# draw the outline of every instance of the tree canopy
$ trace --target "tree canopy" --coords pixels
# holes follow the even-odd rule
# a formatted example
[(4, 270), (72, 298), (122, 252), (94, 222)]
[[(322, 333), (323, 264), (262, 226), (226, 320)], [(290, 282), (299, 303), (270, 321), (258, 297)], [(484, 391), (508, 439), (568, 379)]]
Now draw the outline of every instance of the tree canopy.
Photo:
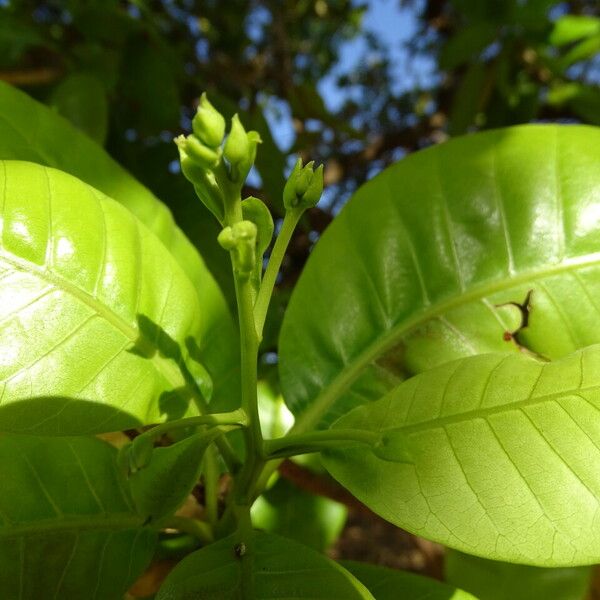
[[(284, 266), (282, 288), (293, 283), (316, 238), (358, 185), (406, 153), (470, 131), (541, 120), (598, 123), (600, 119), (600, 21), (596, 1), (496, 0), (228, 0), (101, 0), (13, 0), (0, 2), (0, 77), (50, 105), (108, 149), (110, 153), (170, 205), (178, 221), (196, 244), (226, 293), (232, 291), (226, 258), (216, 244), (216, 228), (179, 172), (173, 137), (188, 129), (201, 91), (207, 91), (215, 106), (228, 116), (240, 111), (247, 127), (259, 131), (263, 141), (248, 191), (266, 200), (276, 219), (280, 215), (283, 184), (296, 155), (325, 164), (326, 195), (319, 208), (312, 209), (296, 236)], [(383, 6), (390, 17), (386, 35), (368, 19), (370, 11)], [(345, 63), (350, 46), (354, 54), (350, 67)]]

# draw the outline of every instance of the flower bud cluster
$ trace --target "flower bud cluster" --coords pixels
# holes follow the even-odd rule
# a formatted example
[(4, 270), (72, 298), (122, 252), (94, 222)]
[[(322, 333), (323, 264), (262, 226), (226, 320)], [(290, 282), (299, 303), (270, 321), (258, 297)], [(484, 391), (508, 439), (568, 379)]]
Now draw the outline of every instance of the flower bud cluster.
[(237, 190), (238, 194), (255, 160), (257, 147), (261, 140), (258, 132), (245, 130), (237, 114), (233, 116), (229, 133), (225, 139), (226, 123), (224, 118), (208, 100), (206, 94), (202, 94), (196, 114), (192, 121), (193, 134), (186, 136), (178, 136), (175, 140), (179, 150), (182, 173), (194, 185), (197, 195), (222, 224), (224, 220), (225, 212), (224, 203), (230, 189)]
[(286, 210), (294, 210), (299, 209), (304, 210), (315, 206), (318, 202), (321, 196), (323, 189), (323, 165), (320, 165), (315, 171), (314, 166), (314, 161), (311, 161), (302, 167), (302, 160), (298, 159), (285, 185), (283, 195), (283, 200)]

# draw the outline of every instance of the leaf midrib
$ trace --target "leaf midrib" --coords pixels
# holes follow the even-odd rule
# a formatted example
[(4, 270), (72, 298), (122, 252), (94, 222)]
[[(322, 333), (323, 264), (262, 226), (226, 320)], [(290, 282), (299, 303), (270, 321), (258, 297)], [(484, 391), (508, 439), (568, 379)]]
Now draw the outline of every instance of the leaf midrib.
[(68, 531), (113, 530), (137, 529), (143, 525), (143, 520), (140, 516), (130, 513), (116, 513), (105, 516), (101, 514), (80, 516), (73, 516), (38, 520), (25, 523), (11, 524), (0, 528), (0, 540), (15, 538), (25, 536)]
[(360, 375), (364, 369), (382, 354), (396, 346), (401, 338), (409, 331), (461, 305), (517, 286), (521, 284), (583, 267), (600, 264), (600, 251), (566, 260), (559, 264), (537, 271), (529, 271), (497, 281), (474, 287), (469, 291), (431, 305), (394, 326), (369, 345), (332, 380), (314, 400), (307, 409), (297, 420), (290, 433), (302, 433), (315, 427), (326, 412)]
[(417, 423), (378, 429), (381, 433), (398, 432), (408, 435), (430, 429), (441, 429), (448, 425), (479, 419), (485, 420), (489, 416), (514, 411), (520, 411), (527, 407), (554, 401), (560, 398), (571, 396), (578, 396), (587, 403), (591, 402), (581, 394), (600, 390), (600, 384), (591, 386), (572, 388), (549, 394), (525, 398), (504, 404), (499, 404), (485, 408), (479, 408), (442, 417), (438, 416), (430, 419), (424, 419)]
[[(96, 314), (122, 333), (135, 345), (139, 340), (139, 332), (122, 318), (115, 313), (106, 305), (90, 294), (84, 291), (63, 277), (57, 275), (46, 269), (39, 267), (33, 263), (18, 257), (5, 251), (0, 251), (0, 259), (12, 267), (23, 272), (36, 276), (58, 289), (62, 289), (80, 302), (91, 308)], [(158, 347), (145, 339), (147, 345), (153, 349), (152, 356), (148, 359), (174, 388), (181, 386), (185, 381), (177, 366), (170, 359), (166, 360), (162, 358)], [(189, 392), (195, 397), (197, 396), (196, 390), (190, 388)]]

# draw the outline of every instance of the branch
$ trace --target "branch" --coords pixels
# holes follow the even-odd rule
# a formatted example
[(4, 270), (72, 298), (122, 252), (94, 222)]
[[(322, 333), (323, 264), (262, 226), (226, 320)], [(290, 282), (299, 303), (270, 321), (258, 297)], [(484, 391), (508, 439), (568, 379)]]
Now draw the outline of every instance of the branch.
[(10, 71), (0, 71), (0, 80), (4, 81), (12, 85), (18, 86), (44, 85), (58, 80), (63, 75), (62, 70), (55, 68), (47, 67), (37, 68), (38, 69)]
[(278, 470), (281, 476), (295, 484), (298, 487), (310, 493), (336, 501), (344, 505), (353, 511), (376, 518), (380, 518), (357, 499), (349, 492), (329, 477), (317, 474), (302, 466), (286, 458), (279, 466)]

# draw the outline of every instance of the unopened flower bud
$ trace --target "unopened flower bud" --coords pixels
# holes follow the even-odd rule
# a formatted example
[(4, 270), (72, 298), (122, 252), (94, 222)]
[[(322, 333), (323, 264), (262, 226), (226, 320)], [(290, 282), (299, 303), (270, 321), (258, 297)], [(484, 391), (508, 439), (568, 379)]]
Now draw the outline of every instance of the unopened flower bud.
[(179, 151), (181, 168), (184, 175), (193, 185), (196, 193), (199, 198), (221, 223), (224, 216), (223, 200), (221, 192), (209, 168), (201, 164), (196, 160), (188, 155), (187, 151), (189, 148), (188, 141), (184, 136), (180, 136), (175, 139)]
[(231, 130), (224, 146), (223, 154), (230, 164), (230, 180), (240, 185), (244, 182), (254, 162), (256, 155), (257, 144), (261, 142), (260, 135), (255, 131), (246, 132), (237, 114), (232, 119), (232, 123)]
[(308, 208), (316, 206), (320, 199), (323, 192), (324, 184), (324, 166), (320, 165), (315, 171), (307, 189), (302, 198), (302, 204)]
[(323, 189), (323, 164), (315, 170), (313, 160), (303, 167), (301, 159), (298, 159), (284, 187), (283, 199), (286, 210), (301, 209), (305, 210), (316, 205), (320, 199)]
[(225, 119), (214, 107), (207, 99), (206, 93), (202, 93), (196, 114), (192, 120), (192, 124), (194, 135), (207, 146), (213, 149), (219, 147), (223, 140), (225, 132)]
[(232, 166), (236, 165), (246, 159), (250, 148), (250, 144), (248, 139), (248, 135), (237, 114), (235, 114), (232, 119), (231, 129), (225, 144), (223, 154)]
[(190, 158), (206, 169), (211, 169), (217, 165), (219, 161), (220, 150), (215, 150), (205, 145), (194, 135), (189, 135), (182, 144), (185, 151)]

